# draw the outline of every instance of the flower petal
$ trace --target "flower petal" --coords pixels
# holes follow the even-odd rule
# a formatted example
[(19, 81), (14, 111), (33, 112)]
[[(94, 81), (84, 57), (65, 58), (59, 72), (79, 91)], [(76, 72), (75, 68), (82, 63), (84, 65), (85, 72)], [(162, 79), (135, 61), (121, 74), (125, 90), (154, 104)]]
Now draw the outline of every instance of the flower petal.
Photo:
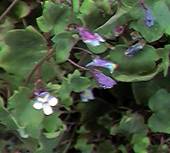
[(94, 33), (94, 34), (99, 41), (101, 42), (105, 42), (105, 41), (98, 33)]
[(88, 102), (90, 100), (94, 100), (95, 98), (91, 89), (86, 89), (85, 91), (80, 94), (81, 101), (84, 102)]
[(100, 44), (101, 43), (97, 40), (84, 40), (84, 43), (91, 44), (89, 45), (95, 46), (99, 46)]
[(41, 97), (37, 97), (36, 100), (37, 101), (41, 103), (45, 103), (46, 101), (47, 100)]
[(115, 82), (112, 78), (105, 75), (101, 72), (99, 70), (93, 69), (94, 70), (90, 72), (92, 72), (92, 74), (99, 85), (101, 87), (105, 89), (111, 88), (115, 85), (117, 84), (116, 81)]
[(48, 104), (51, 106), (54, 106), (58, 104), (58, 99), (56, 97), (50, 96), (48, 100)]
[(84, 27), (78, 26), (76, 27), (78, 28), (76, 28), (80, 36), (83, 41), (84, 42), (93, 46), (99, 46), (100, 44), (100, 42), (105, 42), (105, 41), (98, 33), (94, 33), (90, 31), (88, 31), (90, 30)]
[(141, 41), (131, 46), (125, 51), (125, 55), (131, 57), (135, 55), (138, 51), (142, 50), (145, 45), (145, 42), (141, 40)]
[(93, 66), (106, 68), (110, 70), (110, 73), (113, 73), (114, 71), (118, 66), (118, 65), (106, 60), (98, 58), (94, 58), (96, 59), (93, 59), (93, 61), (87, 64), (86, 67)]
[(48, 103), (44, 104), (43, 105), (43, 111), (45, 115), (49, 115), (53, 113), (53, 111), (51, 107)]
[(122, 26), (116, 26), (113, 32), (115, 37), (117, 37), (121, 35), (124, 31), (124, 27)]
[(147, 27), (152, 27), (154, 24), (154, 17), (153, 17), (151, 9), (147, 8), (145, 11), (145, 23)]
[(36, 101), (35, 103), (34, 101), (33, 107), (38, 110), (43, 108), (43, 104), (40, 102)]

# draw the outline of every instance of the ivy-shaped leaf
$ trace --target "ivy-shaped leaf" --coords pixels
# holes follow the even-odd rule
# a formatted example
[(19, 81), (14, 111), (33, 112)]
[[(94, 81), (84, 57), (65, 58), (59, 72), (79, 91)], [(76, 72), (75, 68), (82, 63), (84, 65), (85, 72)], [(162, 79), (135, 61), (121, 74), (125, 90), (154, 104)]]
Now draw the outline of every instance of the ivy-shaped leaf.
[[(20, 87), (20, 88), (17, 92), (16, 90), (14, 94), (9, 100), (9, 109), (11, 113), (14, 117), (15, 119), (18, 123), (23, 129), (23, 132), (30, 136), (34, 138), (38, 138), (40, 135), (40, 134), (42, 127), (42, 122), (44, 117), (43, 112), (39, 110), (35, 110), (32, 105), (33, 104), (29, 98), (31, 94), (30, 90), (29, 89), (24, 87)], [(20, 132), (22, 133), (21, 129)]]
[(71, 13), (71, 8), (66, 5), (60, 3), (54, 3), (50, 1), (46, 1), (44, 5), (43, 14), (41, 17), (37, 18), (37, 23), (41, 31), (46, 32), (51, 32), (52, 30), (52, 33), (57, 34), (61, 33), (65, 31), (68, 24), (73, 23)]
[(146, 153), (149, 145), (150, 145), (150, 143), (149, 139), (146, 135), (142, 134), (134, 134), (132, 138), (133, 150), (134, 148), (135, 153)]
[(127, 51), (127, 47), (124, 45), (117, 45), (114, 51), (111, 51), (109, 56), (111, 60), (119, 65), (119, 67), (115, 73), (113, 73), (113, 77), (117, 80), (126, 82), (137, 81), (143, 81), (148, 80), (154, 77), (157, 73), (161, 71), (162, 68), (160, 66), (156, 67), (156, 63), (155, 63), (159, 58), (158, 54), (157, 54), (155, 49), (151, 46), (148, 45), (146, 46), (140, 51), (135, 55), (132, 57), (127, 57), (125, 54), (126, 49)]
[(1, 51), (0, 54), (0, 67), (2, 67), (7, 71), (18, 75), (23, 78), (24, 77), (28, 75), (28, 74), (42, 57), (44, 57), (46, 50), (46, 42), (42, 35), (37, 32), (33, 27), (27, 27), (26, 29), (12, 30), (6, 34), (5, 43), (7, 44), (8, 50)]
[(53, 42), (56, 44), (54, 45), (56, 52), (56, 63), (62, 63), (64, 62), (69, 58), (70, 54), (72, 48), (78, 40), (79, 39), (74, 38), (72, 34), (67, 32), (63, 33), (61, 33), (57, 35), (53, 38)]
[(170, 95), (166, 90), (162, 89), (160, 89), (160, 90), (156, 92), (156, 94), (151, 97), (149, 101), (149, 106), (150, 108), (153, 112), (152, 116), (150, 117), (148, 121), (148, 125), (154, 133), (155, 132), (162, 132), (170, 134), (170, 122), (168, 117), (170, 109), (170, 103), (169, 98), (170, 100)]

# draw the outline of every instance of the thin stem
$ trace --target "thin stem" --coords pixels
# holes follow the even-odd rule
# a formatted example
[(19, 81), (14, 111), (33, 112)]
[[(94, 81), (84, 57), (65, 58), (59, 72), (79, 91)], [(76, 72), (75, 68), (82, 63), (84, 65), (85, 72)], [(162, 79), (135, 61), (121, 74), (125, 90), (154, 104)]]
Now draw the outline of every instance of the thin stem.
[(66, 60), (73, 65), (79, 68), (80, 69), (87, 71), (89, 70), (89, 69), (79, 65), (70, 59)]
[(36, 64), (28, 76), (25, 82), (25, 84), (28, 84), (30, 81), (34, 73), (35, 73), (37, 69), (39, 69), (40, 66), (47, 60), (53, 56), (54, 52), (53, 50), (50, 50), (47, 55), (43, 58), (42, 59), (39, 63)]
[(73, 139), (75, 135), (78, 125), (75, 125), (75, 126), (70, 137), (70, 139), (65, 148), (63, 152), (63, 153), (67, 153), (73, 141)]
[(147, 10), (147, 8), (145, 4), (144, 0), (140, 0), (139, 2), (141, 6), (142, 6), (144, 10)]
[(22, 22), (25, 28), (27, 27), (27, 23), (25, 19), (23, 17)]
[(77, 49), (85, 52), (91, 55), (93, 55), (90, 51), (83, 48), (77, 47), (73, 47), (73, 49)]
[(8, 14), (13, 7), (19, 0), (14, 0), (8, 7), (2, 14), (0, 17), (0, 21)]

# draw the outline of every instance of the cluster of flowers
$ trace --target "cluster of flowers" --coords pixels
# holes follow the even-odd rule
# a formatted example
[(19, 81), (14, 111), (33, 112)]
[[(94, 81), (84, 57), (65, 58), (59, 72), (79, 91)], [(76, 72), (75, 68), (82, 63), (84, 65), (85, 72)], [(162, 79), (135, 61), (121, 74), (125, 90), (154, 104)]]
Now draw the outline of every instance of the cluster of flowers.
[[(105, 88), (103, 89), (111, 88), (116, 84), (116, 80), (115, 82), (111, 77), (109, 77), (104, 74), (99, 70), (98, 71), (97, 67), (101, 67), (109, 69), (111, 73), (118, 67), (118, 65), (109, 61), (102, 59), (98, 58), (93, 59), (92, 62), (89, 63), (85, 66), (89, 68), (92, 75), (95, 79), (100, 87)], [(76, 29), (80, 36), (83, 42), (89, 44), (93, 46), (98, 46), (102, 43), (105, 42), (105, 39), (101, 37), (98, 33), (94, 33), (90, 32), (87, 28), (76, 25)]]
[[(118, 83), (110, 77), (104, 74), (98, 69), (99, 67), (108, 69), (112, 74), (114, 71), (118, 66), (118, 64), (116, 64), (110, 61), (96, 57), (89, 63), (85, 66), (89, 69), (92, 76), (96, 81), (99, 87), (101, 87), (105, 89), (111, 88)], [(49, 115), (53, 113), (53, 111), (52, 106), (56, 106), (58, 103), (58, 99), (47, 92), (35, 92), (35, 96), (33, 107), (36, 109), (43, 109), (44, 114)], [(97, 33), (90, 32), (87, 28), (77, 25), (76, 24), (75, 29), (78, 33), (81, 39), (84, 43), (89, 44), (93, 46), (99, 46), (100, 44), (105, 42), (105, 39), (102, 37)], [(137, 42), (131, 46), (125, 51), (125, 55), (129, 57), (133, 56), (140, 50), (144, 48), (145, 42), (140, 36), (140, 35), (132, 33), (131, 36), (134, 41), (138, 41)], [(150, 28), (154, 25), (154, 18), (150, 9), (144, 4), (143, 0), (141, 0), (141, 5), (144, 10), (145, 14), (145, 25)], [(91, 89), (88, 89), (85, 91), (80, 95), (83, 102), (84, 101), (93, 100), (94, 96)], [(123, 33), (124, 32), (124, 28), (123, 26), (119, 26), (115, 28), (114, 33), (115, 37), (117, 37)]]

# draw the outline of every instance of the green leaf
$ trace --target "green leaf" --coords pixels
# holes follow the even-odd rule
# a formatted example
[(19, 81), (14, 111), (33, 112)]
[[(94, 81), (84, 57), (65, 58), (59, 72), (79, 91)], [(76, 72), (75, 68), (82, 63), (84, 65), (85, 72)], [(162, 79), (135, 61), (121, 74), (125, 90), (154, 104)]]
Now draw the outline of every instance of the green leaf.
[[(89, 130), (89, 129), (93, 131), (93, 134), (98, 132), (100, 131), (101, 133), (101, 127), (102, 129), (102, 130), (106, 130), (104, 125), (99, 124), (101, 123), (99, 117), (101, 117), (110, 112), (114, 110), (113, 105), (103, 100), (98, 99), (94, 100), (92, 101), (94, 102), (86, 103), (79, 103), (77, 110), (78, 108), (78, 110), (81, 114), (81, 123), (82, 121), (83, 125), (85, 125), (88, 130)], [(110, 125), (106, 125), (106, 129), (107, 127), (108, 126)], [(99, 118), (99, 123), (98, 121)]]
[(9, 49), (4, 51), (0, 52), (0, 66), (4, 68), (8, 72), (16, 74), (22, 77), (25, 77), (32, 69), (43, 56), (44, 58), (46, 48), (45, 43), (46, 45), (46, 42), (42, 36), (32, 27), (27, 27), (26, 29), (12, 30), (9, 32), (8, 33), (5, 39), (5, 43), (6, 43)]
[(66, 127), (65, 126), (61, 119), (60, 120), (59, 115), (58, 113), (54, 113), (51, 115), (46, 117), (43, 122), (44, 128), (46, 131), (44, 133), (47, 138), (54, 138), (60, 135), (62, 131), (63, 132), (64, 131)]
[(162, 71), (162, 67), (160, 66), (158, 66), (158, 67), (153, 70), (153, 71), (143, 75), (144, 74), (140, 75), (142, 74), (127, 74), (117, 73), (113, 74), (113, 76), (116, 80), (124, 82), (133, 82), (146, 81), (150, 80), (155, 77), (158, 73)]
[(81, 151), (81, 153), (91, 153), (93, 148), (93, 145), (92, 144), (88, 144), (86, 139), (84, 138), (79, 138), (77, 141), (76, 145), (75, 143), (75, 148)]
[(159, 24), (163, 30), (165, 30), (166, 33), (170, 34), (170, 20), (169, 15), (170, 17), (170, 11), (166, 3), (164, 3), (166, 2), (161, 0), (157, 2), (156, 2), (153, 7), (154, 17), (155, 15), (156, 20)]
[(44, 62), (44, 63), (41, 68), (42, 78), (44, 81), (49, 81), (49, 80), (54, 78), (54, 76), (55, 78), (57, 73), (56, 70), (57, 72), (57, 67), (55, 63), (55, 61), (51, 61), (49, 62)]
[[(41, 110), (35, 110), (32, 105), (33, 105), (29, 98), (31, 94), (31, 92), (28, 88), (22, 87), (21, 86), (18, 92), (17, 90), (11, 98), (10, 96), (9, 103), (9, 108), (11, 111), (12, 115), (13, 115), (20, 126), (23, 127), (23, 132), (25, 132), (30, 136), (34, 138), (38, 138), (40, 135), (40, 134), (42, 127), (42, 123), (44, 115), (43, 114)], [(22, 132), (21, 130), (20, 132)]]
[(168, 73), (169, 63), (170, 65), (169, 60), (169, 56), (170, 52), (169, 54), (170, 49), (170, 45), (166, 45), (165, 48), (162, 48), (158, 50), (158, 53), (162, 60), (162, 65), (164, 72), (164, 77), (166, 77)]
[(170, 81), (169, 77), (163, 77), (161, 74), (151, 80), (143, 82), (138, 82), (132, 83), (132, 85), (133, 93), (137, 103), (140, 104), (147, 104), (149, 100), (149, 98), (155, 94), (159, 89), (164, 88), (168, 91), (170, 91), (169, 82)]
[(124, 54), (127, 49), (128, 48), (124, 45), (117, 45), (114, 51), (110, 52), (110, 57), (109, 57), (113, 62), (118, 64), (119, 66), (119, 68), (114, 72), (113, 76), (116, 80), (121, 81), (129, 82), (134, 81), (142, 81), (151, 79), (153, 77), (160, 71), (161, 67), (158, 66), (156, 69), (156, 63), (155, 63), (159, 58), (158, 54), (157, 54), (155, 49), (152, 46), (146, 45), (143, 50), (139, 51), (137, 54), (132, 57), (128, 57), (124, 55)]
[[(120, 7), (114, 15), (107, 21), (102, 25), (96, 29), (97, 32), (104, 35), (109, 37), (113, 36), (113, 29), (117, 26), (115, 25), (120, 25), (117, 23), (120, 18), (124, 18), (124, 17), (129, 10), (128, 8), (128, 10), (121, 7)], [(122, 20), (125, 22), (127, 22), (125, 21), (129, 18), (126, 18), (126, 20)]]
[(123, 118), (121, 120), (117, 129), (118, 131), (119, 132), (127, 134), (132, 134), (139, 133), (137, 134), (142, 133), (140, 134), (146, 133), (147, 129), (145, 123), (144, 125), (144, 120), (142, 116), (136, 113), (133, 114), (129, 113), (125, 116), (123, 116)]
[(53, 153), (54, 151), (53, 150), (55, 149), (57, 140), (56, 138), (52, 139), (47, 139), (47, 138), (42, 136), (39, 140), (40, 140), (40, 142), (39, 146), (41, 146), (34, 152), (37, 153)]
[(148, 125), (154, 133), (155, 132), (161, 132), (170, 134), (170, 122), (168, 117), (170, 109), (170, 103), (169, 98), (170, 100), (170, 94), (165, 90), (164, 89), (160, 89), (160, 90), (156, 92), (156, 94), (151, 97), (149, 101), (149, 106), (150, 108), (153, 112), (152, 116), (150, 117), (148, 121)]
[(86, 77), (82, 77), (79, 71), (77, 70), (76, 69), (73, 73), (68, 75), (66, 79), (65, 77), (64, 79), (58, 93), (58, 96), (61, 100), (64, 105), (67, 106), (71, 105), (72, 102), (71, 98), (72, 99), (70, 95), (72, 91), (77, 92), (81, 92), (88, 88), (90, 85), (91, 81)]
[(90, 86), (90, 82), (92, 82), (86, 77), (79, 76), (81, 75), (79, 71), (77, 70), (75, 70), (72, 75), (71, 73), (68, 77), (71, 88), (71, 90), (77, 92), (81, 92), (88, 88)]
[(158, 23), (155, 23), (154, 26), (153, 26), (149, 28), (145, 25), (144, 20), (138, 20), (137, 22), (133, 22), (130, 24), (130, 28), (134, 29), (134, 30), (139, 32), (144, 38), (146, 40), (149, 42), (153, 42), (160, 39), (163, 35), (163, 32), (161, 28)]
[(89, 50), (96, 54), (100, 54), (106, 51), (107, 49), (107, 48), (106, 44), (102, 43), (98, 46), (95, 46), (95, 47), (89, 44), (89, 46), (87, 43), (87, 47), (89, 48)]
[(80, 12), (83, 14), (89, 14), (90, 11), (96, 8), (94, 0), (84, 0), (82, 4), (81, 5)]
[(19, 127), (18, 123), (15, 118), (3, 105), (3, 101), (0, 97), (0, 123), (6, 126), (8, 129), (13, 130), (17, 130)]
[(149, 105), (150, 109), (154, 111), (155, 112), (170, 110), (170, 104), (169, 106), (170, 101), (169, 103), (170, 94), (164, 89), (160, 89), (160, 90), (156, 92), (156, 94), (151, 97), (149, 101)]
[(110, 141), (108, 140), (105, 141), (100, 143), (97, 148), (97, 153), (115, 153), (115, 151), (114, 147)]
[(112, 123), (112, 119), (107, 113), (106, 115), (99, 117), (98, 122), (99, 125), (102, 125), (110, 131), (111, 127), (113, 126)]
[(22, 18), (26, 16), (30, 13), (31, 9), (27, 4), (27, 3), (23, 1), (19, 1), (13, 9), (14, 13), (14, 16), (15, 14), (18, 18)]
[(74, 0), (72, 1), (73, 11), (76, 13), (80, 12), (79, 11), (80, 5), (80, 1), (78, 0)]
[(127, 146), (121, 145), (118, 147), (119, 151), (121, 151), (123, 153), (128, 153), (126, 147)]
[(132, 7), (138, 3), (138, 0), (125, 0), (121, 3), (124, 5), (128, 7)]
[(140, 134), (134, 134), (132, 138), (133, 150), (134, 148), (135, 153), (146, 153), (149, 145), (150, 143), (149, 139), (146, 135)]
[(150, 117), (148, 121), (148, 125), (153, 132), (160, 132), (170, 134), (170, 122), (167, 117), (168, 113), (169, 112), (159, 112), (155, 113)]
[(62, 104), (68, 108), (72, 103), (72, 99), (70, 95), (71, 93), (71, 87), (69, 83), (68, 79), (64, 78), (62, 82), (61, 86), (58, 92), (58, 96), (60, 99), (61, 104)]
[(46, 1), (44, 5), (43, 14), (41, 17), (37, 18), (37, 23), (41, 31), (46, 32), (50, 32), (51, 30), (54, 34), (58, 34), (64, 32), (66, 28), (69, 23), (73, 22), (71, 18), (70, 19), (71, 13), (71, 8), (63, 4), (59, 3), (55, 3), (48, 1)]
[(95, 1), (97, 6), (101, 9), (108, 14), (112, 14), (113, 12), (112, 8), (113, 10), (112, 5), (114, 5), (116, 4), (115, 0), (111, 0), (113, 1), (111, 2), (108, 0), (101, 0), (103, 1), (99, 0), (97, 0)]
[(110, 59), (118, 64), (119, 64), (120, 68), (117, 70), (120, 72), (125, 72), (131, 74), (138, 74), (144, 72), (148, 72), (153, 70), (155, 66), (155, 61), (159, 59), (159, 57), (156, 52), (156, 51), (152, 46), (146, 45), (143, 50), (140, 51), (132, 57), (129, 57), (125, 55), (125, 51), (129, 48), (124, 45), (117, 45), (114, 51), (110, 52)]
[(93, 0), (84, 0), (82, 4), (81, 3), (80, 11), (80, 15), (79, 13), (78, 18), (82, 21), (83, 25), (87, 26), (90, 29), (95, 29), (99, 26), (103, 24), (107, 21), (108, 17), (104, 14), (106, 12), (101, 13), (101, 11), (97, 6), (96, 2)]
[(55, 43), (56, 57), (56, 62), (58, 63), (62, 63), (66, 61), (69, 57), (70, 56), (70, 52), (72, 48), (78, 40), (79, 39), (74, 38), (71, 33), (70, 33), (64, 32), (66, 33), (61, 33), (57, 35), (53, 38), (53, 42)]
[[(4, 42), (2, 42), (5, 36), (8, 31), (13, 29), (14, 27), (14, 26), (11, 20), (7, 18), (8, 19), (5, 19), (4, 23), (1, 23), (0, 26), (0, 30), (1, 32), (0, 39), (2, 45)], [(0, 46), (0, 50), (1, 52), (1, 48)]]

